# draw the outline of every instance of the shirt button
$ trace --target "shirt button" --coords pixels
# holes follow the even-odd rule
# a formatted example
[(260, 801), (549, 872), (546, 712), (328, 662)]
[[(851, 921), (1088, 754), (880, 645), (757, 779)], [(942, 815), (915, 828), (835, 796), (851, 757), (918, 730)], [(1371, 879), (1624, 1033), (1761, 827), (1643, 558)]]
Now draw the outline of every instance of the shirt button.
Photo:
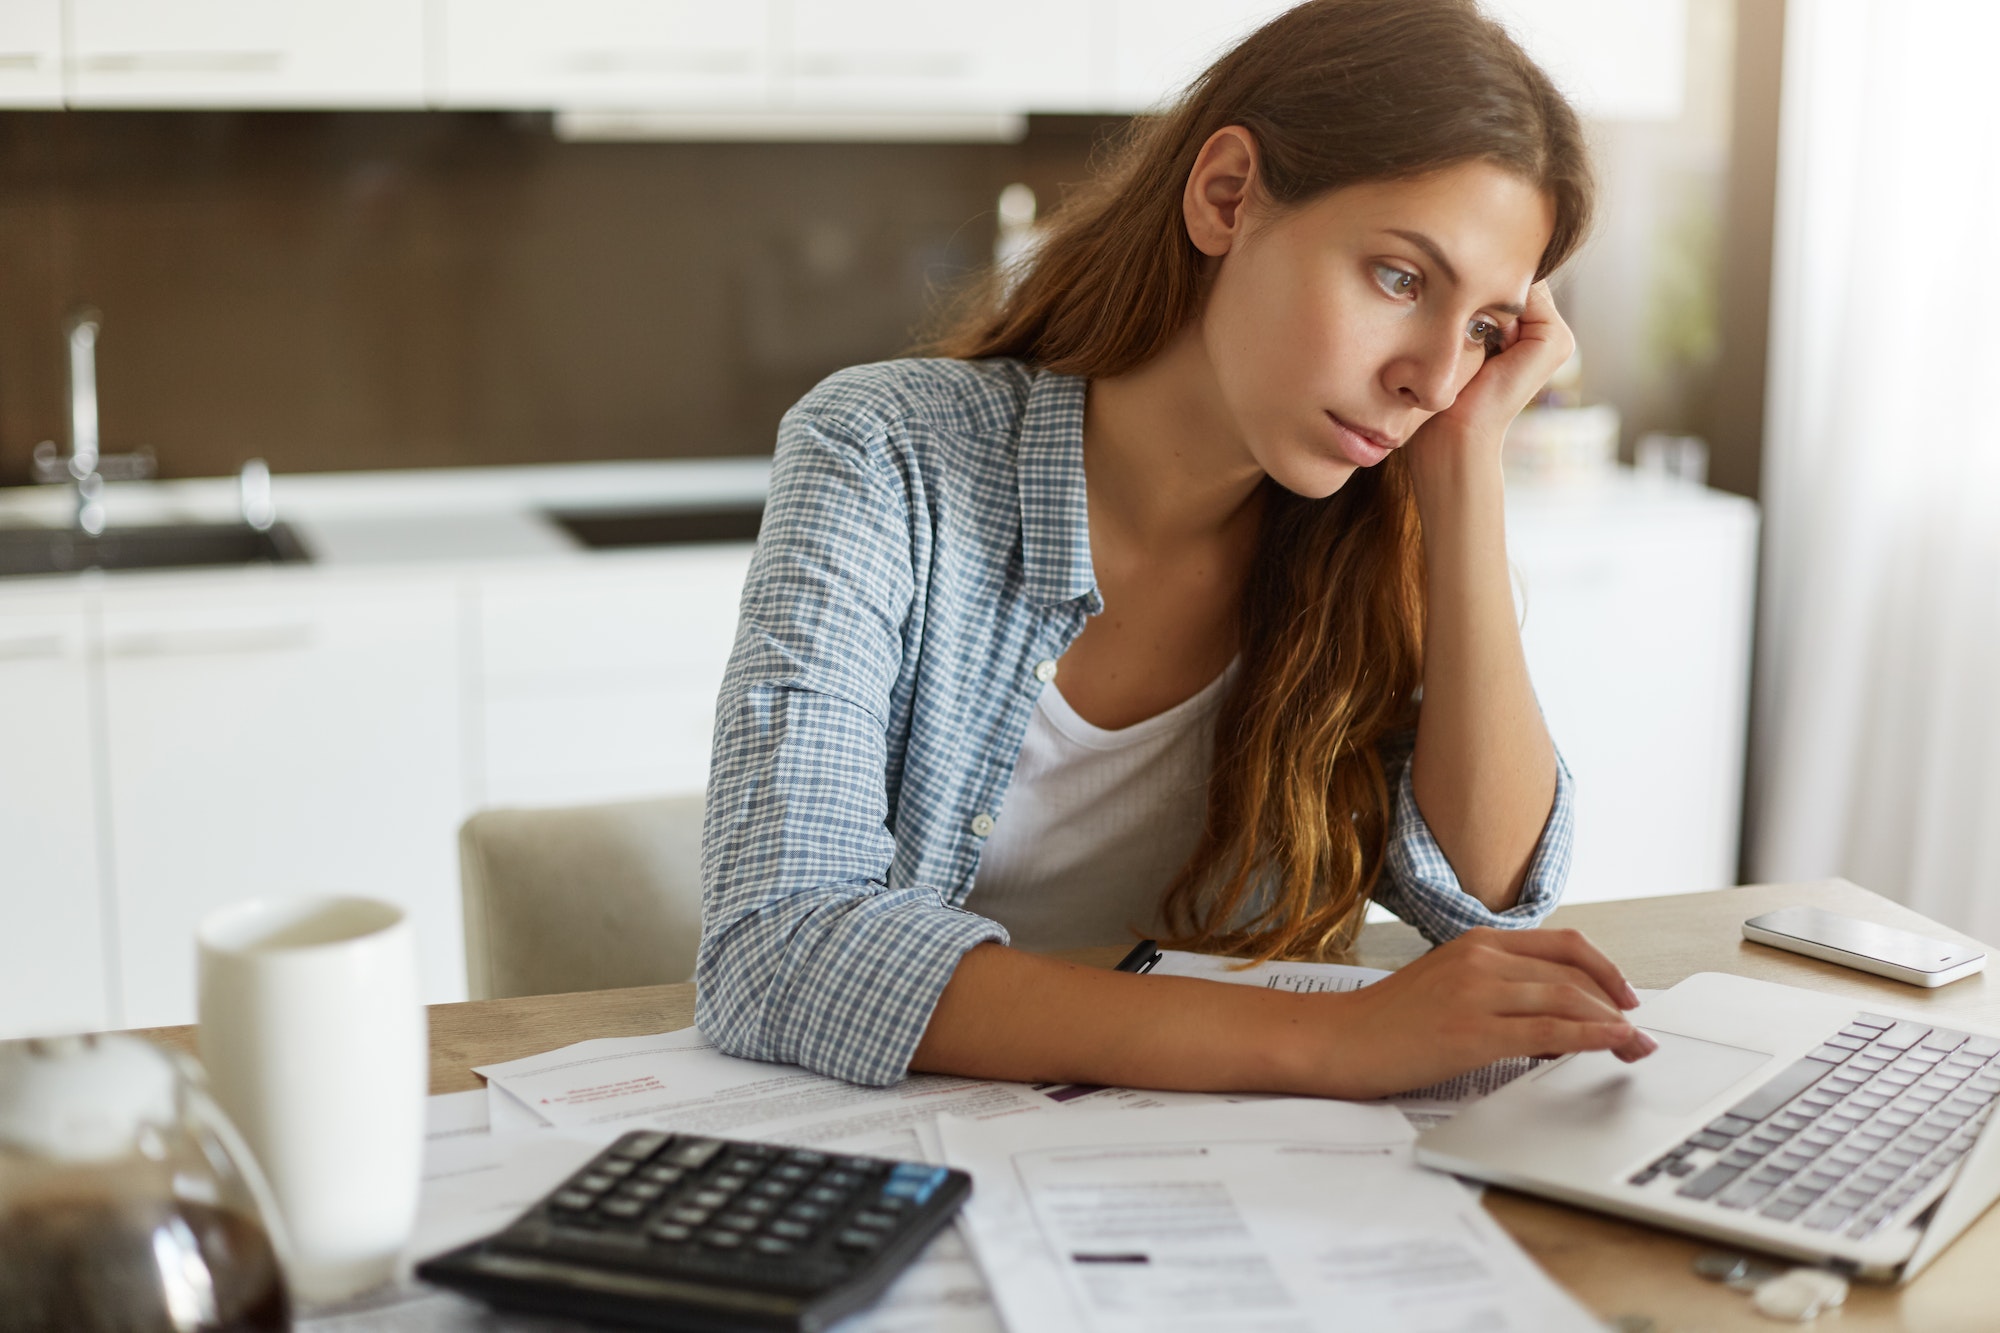
[(970, 827), (971, 831), (976, 837), (984, 838), (990, 835), (995, 827), (995, 820), (990, 814), (980, 813), (971, 820)]
[(1051, 682), (1057, 676), (1058, 664), (1054, 659), (1045, 659), (1037, 664), (1032, 671), (1038, 681), (1045, 683)]

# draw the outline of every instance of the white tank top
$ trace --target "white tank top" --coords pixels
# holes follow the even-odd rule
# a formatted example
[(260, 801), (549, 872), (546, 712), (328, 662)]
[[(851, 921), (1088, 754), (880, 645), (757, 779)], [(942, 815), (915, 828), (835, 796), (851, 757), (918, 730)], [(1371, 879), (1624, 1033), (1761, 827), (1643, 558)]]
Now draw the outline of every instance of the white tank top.
[(1202, 828), (1213, 749), (1213, 719), (1238, 668), (1234, 662), (1216, 680), (1182, 704), (1128, 727), (1106, 731), (1077, 716), (1051, 680), (1042, 689), (993, 832), (986, 840), (966, 908), (1004, 924), (1015, 947), (1040, 952), (1096, 945), (1124, 944), (1159, 932), (1159, 905), (1166, 889), (1193, 851)]

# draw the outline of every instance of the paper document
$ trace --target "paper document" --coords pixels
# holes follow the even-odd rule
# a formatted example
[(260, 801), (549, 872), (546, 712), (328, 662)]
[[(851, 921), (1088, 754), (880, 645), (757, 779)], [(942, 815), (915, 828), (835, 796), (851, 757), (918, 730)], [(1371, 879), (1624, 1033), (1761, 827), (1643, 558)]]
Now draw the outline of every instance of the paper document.
[(946, 1110), (973, 1118), (1047, 1110), (1050, 1103), (1025, 1086), (918, 1074), (888, 1088), (861, 1087), (791, 1066), (740, 1059), (720, 1053), (698, 1028), (650, 1036), (586, 1041), (552, 1052), (479, 1069), (494, 1085), (558, 1129), (607, 1129), (614, 1134), (643, 1125), (809, 1146), (834, 1145), (900, 1157), (919, 1157), (922, 1150), (912, 1127)]
[(534, 1132), (551, 1128), (551, 1122), (528, 1107), (498, 1084), (489, 1082), (482, 1095), (485, 1099), (491, 1134), (501, 1137)]
[(644, 1125), (807, 1146), (833, 1146), (894, 1157), (924, 1157), (916, 1128), (945, 1113), (973, 1119), (1039, 1113), (1077, 1105), (1143, 1109), (1216, 1103), (1218, 1095), (1047, 1084), (1037, 1085), (916, 1073), (885, 1089), (859, 1086), (794, 1067), (723, 1055), (697, 1028), (648, 1036), (591, 1040), (533, 1057), (478, 1068), (489, 1080), (495, 1127), (542, 1118), (558, 1129), (621, 1132)]
[(427, 1144), (417, 1225), (408, 1251), (413, 1261), (431, 1257), (502, 1229), (594, 1156), (612, 1136), (553, 1131), (533, 1137), (501, 1139), (486, 1135), (455, 1138)]
[(503, 1227), (597, 1152), (614, 1133), (552, 1132), (516, 1144), (497, 1139), (490, 1133), (486, 1089), (429, 1097), (418, 1218), (407, 1254), (412, 1263), (439, 1254)]
[(1350, 992), (1392, 974), (1380, 969), (1325, 963), (1273, 961), (1244, 966), (1245, 960), (1166, 950), (1152, 970), (1152, 975), (1192, 977), (1303, 993)]
[(1415, 1130), (1422, 1131), (1449, 1120), (1466, 1105), (1485, 1096), (1547, 1062), (1532, 1058), (1512, 1058), (1498, 1061), (1427, 1087), (1395, 1095), (1382, 1100), (1401, 1112)]
[[(1166, 950), (1152, 972), (1158, 975), (1183, 976), (1304, 993), (1352, 992), (1392, 974), (1384, 970), (1335, 964), (1273, 961), (1244, 967), (1241, 960)], [(1538, 1066), (1539, 1061), (1509, 1058), (1431, 1086), (1381, 1099), (1399, 1110), (1416, 1130), (1423, 1130), (1450, 1119), (1458, 1110)]]
[(962, 1218), (1008, 1328), (1021, 1333), (1316, 1333), (1325, 1330), (1397, 1330), (1401, 1333), (1521, 1330), (1525, 1333), (1597, 1333), (1599, 1324), (1545, 1277), (1479, 1206), (1447, 1178), (1414, 1167), (1411, 1128), (1389, 1107), (1281, 1099), (1248, 1105), (1162, 1109), (1140, 1117), (1092, 1112), (978, 1122), (943, 1118), (938, 1131), (949, 1162), (974, 1173), (979, 1185)]
[(434, 1143), (447, 1138), (484, 1135), (489, 1129), (486, 1093), (482, 1088), (470, 1091), (430, 1096), (426, 1102), (426, 1142)]

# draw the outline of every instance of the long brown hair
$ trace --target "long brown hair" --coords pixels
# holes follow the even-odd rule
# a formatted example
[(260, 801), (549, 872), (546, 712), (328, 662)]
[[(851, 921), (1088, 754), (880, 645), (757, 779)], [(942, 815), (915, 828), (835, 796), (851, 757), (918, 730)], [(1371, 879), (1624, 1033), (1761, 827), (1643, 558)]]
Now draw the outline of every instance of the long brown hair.
[[(1216, 62), (1162, 115), (1137, 119), (1099, 180), (1060, 206), (1024, 271), (988, 274), (929, 350), (957, 358), (1016, 357), (1057, 372), (1096, 378), (1127, 372), (1158, 354), (1198, 312), (1205, 294), (1204, 258), (1186, 234), (1181, 196), (1199, 150), (1218, 128), (1244, 126), (1258, 143), (1260, 201), (1280, 210), (1361, 181), (1414, 178), (1470, 159), (1494, 162), (1538, 186), (1553, 202), (1556, 222), (1536, 277), (1552, 272), (1578, 247), (1588, 227), (1593, 189), (1580, 123), (1560, 92), (1507, 34), (1467, 0), (1311, 0), (1274, 19)], [(1163, 902), (1172, 944), (1256, 956), (1322, 957), (1346, 945), (1384, 864), (1392, 806), (1381, 743), (1414, 723), (1422, 671), (1424, 588), (1420, 529), (1407, 461), (1397, 453), (1323, 500), (1304, 500), (1266, 481), (1260, 544), (1241, 599), (1241, 673), (1219, 714), (1202, 838)]]

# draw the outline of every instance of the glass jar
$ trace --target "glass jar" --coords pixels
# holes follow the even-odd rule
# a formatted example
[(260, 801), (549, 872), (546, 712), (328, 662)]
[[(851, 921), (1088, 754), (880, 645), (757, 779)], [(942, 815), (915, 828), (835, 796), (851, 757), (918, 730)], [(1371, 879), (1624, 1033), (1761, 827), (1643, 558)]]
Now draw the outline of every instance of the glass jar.
[(196, 1062), (137, 1038), (111, 1035), (0, 1042), (0, 1333), (272, 1333), (291, 1329), (290, 1303), (282, 1273), (274, 1209), (254, 1161), (224, 1114), (208, 1095)]

